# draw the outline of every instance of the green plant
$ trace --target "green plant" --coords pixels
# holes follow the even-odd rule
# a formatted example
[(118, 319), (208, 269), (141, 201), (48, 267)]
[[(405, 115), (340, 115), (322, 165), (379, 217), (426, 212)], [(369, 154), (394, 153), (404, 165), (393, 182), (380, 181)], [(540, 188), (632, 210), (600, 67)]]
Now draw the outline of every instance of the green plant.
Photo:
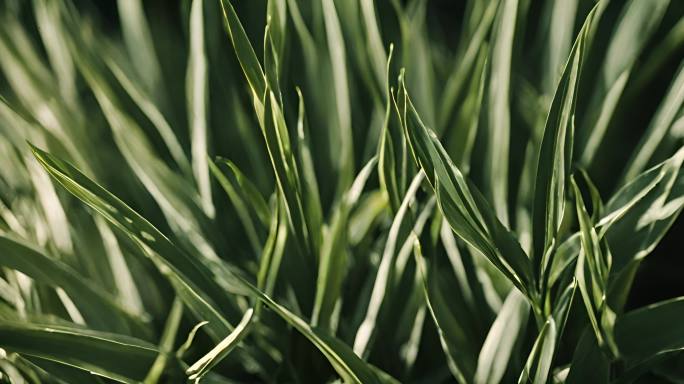
[[(69, 0), (5, 1), (0, 16), (0, 165), (0, 382), (312, 382), (611, 383), (684, 380), (684, 296), (627, 312), (628, 295), (642, 259), (654, 250), (684, 207), (684, 130), (684, 6), (669, 0), (591, 1), (472, 0), (454, 13), (461, 34), (452, 42), (453, 20), (442, 23), (435, 4), (423, 0), (376, 2), (370, 0), (268, 1), (195, 0), (143, 9), (141, 0), (117, 0), (118, 24), (103, 23), (94, 4)], [(651, 108), (638, 98), (646, 92), (657, 95)], [(627, 109), (644, 105), (636, 119)]]

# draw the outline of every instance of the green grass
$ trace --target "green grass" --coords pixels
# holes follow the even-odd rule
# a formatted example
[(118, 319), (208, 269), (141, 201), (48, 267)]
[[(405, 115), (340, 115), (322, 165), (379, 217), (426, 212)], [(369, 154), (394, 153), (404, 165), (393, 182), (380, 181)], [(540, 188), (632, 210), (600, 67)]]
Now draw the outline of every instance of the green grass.
[(669, 0), (589, 1), (471, 0), (450, 6), (428, 1), (316, 0), (188, 0), (176, 3), (119, 0), (111, 5), (75, 0), (4, 1), (0, 13), (0, 383), (207, 382), (323, 383), (589, 383), (680, 382), (684, 380), (684, 296), (636, 309), (627, 306), (641, 262), (656, 249), (684, 207), (684, 6)]

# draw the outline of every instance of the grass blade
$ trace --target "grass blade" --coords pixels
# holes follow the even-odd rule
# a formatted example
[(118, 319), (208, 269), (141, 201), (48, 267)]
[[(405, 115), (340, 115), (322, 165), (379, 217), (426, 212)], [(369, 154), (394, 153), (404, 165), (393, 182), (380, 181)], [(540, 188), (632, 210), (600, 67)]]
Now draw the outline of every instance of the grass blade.
[(504, 225), (508, 227), (508, 185), (509, 149), (511, 117), (510, 110), (510, 83), (512, 54), (514, 47), (514, 37), (518, 12), (518, 0), (504, 0), (495, 23), (496, 27), (494, 31), (489, 61), (489, 71), (486, 82), (484, 103), (486, 107), (482, 109), (482, 127), (486, 132), (488, 150), (485, 159), (485, 165), (484, 176), (488, 191), (487, 196), (493, 204), (494, 209), (498, 218)]
[(590, 106), (581, 125), (580, 136), (581, 164), (590, 165), (600, 146), (618, 101), (622, 94), (634, 65), (644, 47), (656, 30), (670, 2), (669, 0), (630, 0), (625, 6), (616, 26), (608, 47), (598, 81), (600, 86), (596, 87), (590, 101)]
[(232, 330), (232, 326), (218, 310), (229, 311), (232, 306), (225, 297), (224, 290), (217, 285), (207, 267), (198, 260), (189, 256), (174, 245), (169, 239), (142, 217), (113, 195), (92, 181), (71, 165), (33, 146), (32, 148), (34, 155), (49, 174), (70, 192), (92, 208), (128, 236), (143, 249), (176, 290), (177, 294), (199, 319), (210, 321), (206, 329), (216, 339), (221, 339)]
[(405, 134), (412, 150), (415, 161), (422, 169), (435, 192), (440, 209), (456, 234), (483, 254), (502, 272), (506, 275), (517, 288), (532, 300), (536, 300), (532, 277), (530, 261), (515, 238), (496, 217), (492, 209), (486, 201), (453, 163), (434, 133), (424, 125), (407, 95), (407, 116)]
[(136, 383), (142, 381), (159, 353), (155, 346), (136, 339), (119, 335), (61, 326), (29, 324), (24, 324), (1, 320), (0, 325), (0, 346), (24, 354), (54, 361), (87, 371), (100, 376), (126, 383)]
[(75, 301), (79, 311), (83, 314), (89, 327), (105, 331), (126, 333), (135, 330), (139, 332), (144, 329), (141, 320), (128, 313), (121, 307), (107, 294), (64, 263), (45, 255), (22, 242), (0, 234), (0, 250), (3, 255), (0, 259), (0, 265), (19, 271), (42, 283), (61, 288)]
[(193, 173), (197, 183), (202, 207), (208, 217), (214, 217), (214, 207), (212, 199), (207, 155), (208, 149), (207, 145), (208, 139), (208, 83), (209, 79), (208, 62), (205, 51), (204, 32), (204, 0), (193, 0), (190, 15), (190, 43), (186, 81), (186, 89), (188, 112), (190, 123), (192, 162)]
[(542, 256), (548, 253), (548, 249), (557, 236), (562, 219), (565, 203), (565, 189), (572, 161), (574, 126), (574, 116), (582, 62), (588, 32), (591, 28), (594, 12), (591, 12), (585, 21), (581, 32), (574, 45), (553, 99), (545, 127), (537, 164), (533, 211), (533, 256), (540, 264), (540, 271), (543, 279), (548, 265), (553, 260), (544, 260)]
[(556, 342), (557, 334), (556, 325), (554, 320), (551, 316), (542, 328), (537, 338), (519, 379), (517, 384), (525, 384), (530, 382), (534, 384), (543, 384), (547, 383), (547, 379), (549, 374), (556, 347)]
[(512, 290), (499, 313), (491, 328), (483, 345), (478, 358), (477, 369), (474, 379), (474, 383), (488, 383), (495, 384), (500, 382), (509, 364), (509, 360), (514, 347), (519, 338), (521, 338), (526, 325), (530, 307), (524, 296), (516, 290)]
[(187, 369), (186, 372), (189, 380), (199, 382), (205, 374), (228, 355), (248, 333), (253, 321), (254, 311), (251, 307), (245, 313), (242, 319), (231, 333), (211, 350)]

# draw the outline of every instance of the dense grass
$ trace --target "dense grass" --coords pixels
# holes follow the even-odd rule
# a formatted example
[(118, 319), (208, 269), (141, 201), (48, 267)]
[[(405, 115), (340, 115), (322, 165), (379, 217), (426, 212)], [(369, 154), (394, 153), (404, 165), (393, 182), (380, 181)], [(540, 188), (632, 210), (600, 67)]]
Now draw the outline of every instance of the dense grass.
[[(7, 0), (0, 9), (0, 383), (182, 382), (393, 383), (643, 383), (684, 381), (684, 297), (661, 291), (668, 300), (627, 311), (641, 262), (654, 251), (684, 208), (684, 4), (673, 0), (592, 1), (470, 0), (463, 4), (421, 0), (189, 0), (177, 2), (41, 0)], [(670, 261), (681, 256), (681, 248), (660, 257)]]

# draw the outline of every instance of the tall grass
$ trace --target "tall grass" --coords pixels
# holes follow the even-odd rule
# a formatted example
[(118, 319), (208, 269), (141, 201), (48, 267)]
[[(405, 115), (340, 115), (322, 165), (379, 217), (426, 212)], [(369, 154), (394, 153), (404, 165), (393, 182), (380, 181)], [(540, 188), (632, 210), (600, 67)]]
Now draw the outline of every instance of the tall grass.
[(684, 296), (626, 311), (628, 298), (640, 265), (664, 237), (684, 207), (684, 5), (670, 0), (590, 1), (471, 0), (451, 6), (425, 1), (318, 0), (189, 0), (171, 4), (124, 0), (111, 5), (70, 0), (5, 1), (0, 10), (0, 383), (196, 382), (505, 383), (593, 383), (680, 382), (684, 379)]

